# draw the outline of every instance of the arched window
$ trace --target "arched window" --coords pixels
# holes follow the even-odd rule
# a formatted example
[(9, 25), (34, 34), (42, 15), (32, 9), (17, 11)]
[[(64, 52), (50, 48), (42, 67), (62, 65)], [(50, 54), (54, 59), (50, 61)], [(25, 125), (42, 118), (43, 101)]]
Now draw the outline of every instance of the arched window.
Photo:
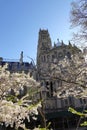
[(58, 58), (62, 58), (63, 56), (62, 52), (59, 52), (58, 54)]
[(57, 51), (54, 51), (54, 54), (56, 58), (57, 56)]
[(70, 60), (71, 58), (71, 53), (69, 52), (67, 52), (67, 56)]
[(52, 57), (52, 63), (54, 60), (55, 56), (53, 54)]
[(43, 57), (43, 62), (47, 61), (46, 60), (45, 54)]
[(50, 95), (53, 96), (53, 84), (51, 80), (50, 85)]
[(51, 60), (50, 59), (50, 56), (48, 54), (47, 56), (47, 61)]

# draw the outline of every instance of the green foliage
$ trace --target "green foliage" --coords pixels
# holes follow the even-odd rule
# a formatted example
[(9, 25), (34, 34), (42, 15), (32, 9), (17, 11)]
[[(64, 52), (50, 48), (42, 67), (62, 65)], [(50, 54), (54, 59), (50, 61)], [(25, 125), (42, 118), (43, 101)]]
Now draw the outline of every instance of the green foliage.
[(8, 95), (6, 98), (7, 101), (12, 101), (13, 103), (17, 102), (17, 97), (12, 95)]
[[(87, 109), (86, 111), (85, 109), (84, 112), (86, 112), (86, 113), (81, 112), (79, 112), (74, 109), (70, 107), (69, 107), (68, 111), (70, 111), (70, 112), (79, 116), (82, 118), (82, 117), (85, 118), (87, 114), (85, 114), (87, 113)], [(81, 126), (87, 126), (87, 121), (84, 121), (84, 122), (79, 125)]]
[(21, 99), (17, 102), (20, 107), (22, 104), (22, 100)]
[(74, 109), (70, 107), (69, 107), (68, 111), (70, 111), (70, 112), (79, 116), (84, 117), (86, 115), (83, 113), (79, 112)]
[[(29, 123), (31, 115), (33, 117), (31, 118), (38, 119), (34, 117), (38, 114), (38, 109), (37, 111), (38, 106), (41, 107), (41, 103), (37, 103), (37, 99), (36, 97), (35, 102), (33, 102), (35, 95), (33, 94), (37, 94), (39, 87), (40, 89), (40, 84), (35, 81), (31, 76), (30, 78), (30, 74), (25, 74), (24, 72), (20, 73), (11, 73), (8, 71), (7, 70), (7, 65), (3, 66), (0, 66), (0, 121), (1, 123), (4, 122), (6, 127), (9, 126), (14, 127), (18, 130), (19, 127), (24, 128), (22, 129), (27, 130), (25, 124), (24, 120), (27, 119)], [(15, 123), (15, 127), (14, 125)]]
[(84, 121), (84, 122), (79, 125), (83, 126), (87, 126), (87, 121)]
[(34, 95), (38, 93), (39, 91), (40, 93), (40, 89), (36, 87), (37, 88), (31, 87), (31, 89), (30, 87), (28, 91), (29, 97), (30, 98), (28, 99), (33, 100), (32, 96), (33, 98), (33, 94)]
[(39, 130), (49, 130), (49, 125), (50, 127), (51, 123), (50, 121), (47, 126), (45, 127), (47, 128), (40, 128), (40, 126), (38, 126)]
[(39, 130), (48, 130), (50, 129), (44, 128), (39, 128)]

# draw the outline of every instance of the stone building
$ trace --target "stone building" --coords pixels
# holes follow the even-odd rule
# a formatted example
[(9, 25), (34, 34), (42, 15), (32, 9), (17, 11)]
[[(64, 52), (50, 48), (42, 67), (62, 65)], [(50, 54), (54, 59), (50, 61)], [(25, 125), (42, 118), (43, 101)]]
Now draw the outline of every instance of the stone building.
[[(87, 108), (87, 97), (79, 98), (73, 96), (73, 94), (82, 92), (83, 90), (80, 86), (79, 88), (79, 84), (73, 84), (75, 80), (75, 75), (79, 73), (79, 79), (77, 79), (77, 82), (81, 78), (86, 84), (84, 84), (84, 86), (87, 85), (87, 83), (85, 82), (87, 77), (87, 72), (86, 74), (87, 69), (83, 73), (85, 74), (80, 73), (83, 71), (80, 70), (84, 67), (87, 68), (87, 65), (86, 63), (83, 67), (84, 57), (82, 52), (77, 46), (73, 45), (69, 42), (68, 45), (64, 44), (64, 42), (62, 41), (60, 42), (58, 38), (57, 43), (53, 43), (55, 44), (53, 46), (52, 43), (48, 30), (41, 30), (40, 28), (39, 33), (38, 39), (37, 54), (37, 76), (36, 76), (38, 81), (41, 82), (42, 88), (42, 98), (44, 98), (43, 107), (45, 115), (48, 121), (51, 122), (52, 126), (54, 129), (63, 130), (69, 130), (73, 128), (73, 127), (77, 127), (78, 121), (79, 121), (79, 117), (72, 114), (68, 112), (68, 108), (71, 107), (75, 108), (78, 111), (83, 111), (84, 107)], [(67, 86), (70, 90), (69, 92), (67, 89), (67, 93), (62, 89)], [(56, 94), (58, 93), (56, 92), (61, 93), (60, 97)], [(78, 69), (78, 67), (80, 63), (80, 69)], [(65, 61), (64, 63), (63, 65), (63, 61)], [(76, 65), (75, 67), (75, 63), (77, 63)], [(74, 130), (76, 128), (72, 129)], [(69, 64), (66, 63), (71, 63)], [(68, 78), (69, 80), (66, 79)], [(73, 58), (73, 62), (72, 60)], [(72, 76), (71, 74), (72, 72)], [(70, 95), (69, 93), (70, 91)]]
[[(68, 45), (64, 44), (64, 43), (62, 40), (60, 43), (59, 38), (57, 43), (56, 44), (55, 42), (53, 47), (52, 44), (49, 32), (47, 31), (49, 30), (41, 30), (40, 28), (38, 40), (37, 53), (37, 78), (41, 83), (42, 85), (46, 86), (50, 86), (50, 91), (54, 91), (55, 87), (61, 86), (62, 84), (61, 80), (55, 79), (54, 81), (52, 74), (53, 76), (55, 71), (57, 74), (57, 71), (52, 67), (58, 65), (60, 61), (64, 60), (65, 57), (67, 60), (71, 60), (72, 56), (78, 55), (81, 60), (83, 60), (82, 54), (81, 50), (74, 45), (71, 44), (69, 40), (69, 42)], [(61, 64), (60, 65), (61, 67)]]
[(26, 73), (30, 72), (31, 73), (35, 67), (35, 66), (31, 60), (30, 64), (29, 62), (24, 62), (23, 59), (23, 50), (20, 55), (20, 58), (18, 62), (18, 60), (6, 59), (2, 59), (4, 58), (0, 57), (0, 64), (2, 67), (6, 64), (8, 64), (8, 66), (7, 70), (9, 70), (11, 72), (20, 72), (24, 71)]

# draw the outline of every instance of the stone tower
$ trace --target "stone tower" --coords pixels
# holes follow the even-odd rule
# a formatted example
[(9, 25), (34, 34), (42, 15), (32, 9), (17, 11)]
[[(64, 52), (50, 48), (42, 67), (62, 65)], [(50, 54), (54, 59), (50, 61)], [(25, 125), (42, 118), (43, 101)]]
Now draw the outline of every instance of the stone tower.
[(42, 60), (46, 60), (45, 59), (44, 53), (45, 54), (51, 50), (52, 46), (51, 40), (48, 30), (41, 30), (40, 28), (38, 39), (37, 53), (37, 66), (38, 68), (41, 62), (42, 64)]

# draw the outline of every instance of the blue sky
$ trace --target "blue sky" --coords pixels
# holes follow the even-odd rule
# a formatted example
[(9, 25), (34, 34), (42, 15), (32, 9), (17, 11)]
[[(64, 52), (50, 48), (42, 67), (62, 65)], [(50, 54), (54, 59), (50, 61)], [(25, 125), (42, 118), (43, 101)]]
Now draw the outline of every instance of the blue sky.
[(30, 61), (30, 59), (26, 56), (32, 57), (35, 61), (36, 57), (38, 40), (38, 33), (40, 28), (43, 29), (48, 29), (52, 42), (52, 43), (57, 42), (57, 38), (64, 41), (64, 43), (68, 43), (68, 40), (71, 40), (73, 30), (70, 29), (70, 14), (71, 4), (72, 0), (0, 0), (0, 57), (2, 57), (6, 59), (19, 59), (20, 57), (20, 52), (23, 51), (24, 53), (24, 61)]

